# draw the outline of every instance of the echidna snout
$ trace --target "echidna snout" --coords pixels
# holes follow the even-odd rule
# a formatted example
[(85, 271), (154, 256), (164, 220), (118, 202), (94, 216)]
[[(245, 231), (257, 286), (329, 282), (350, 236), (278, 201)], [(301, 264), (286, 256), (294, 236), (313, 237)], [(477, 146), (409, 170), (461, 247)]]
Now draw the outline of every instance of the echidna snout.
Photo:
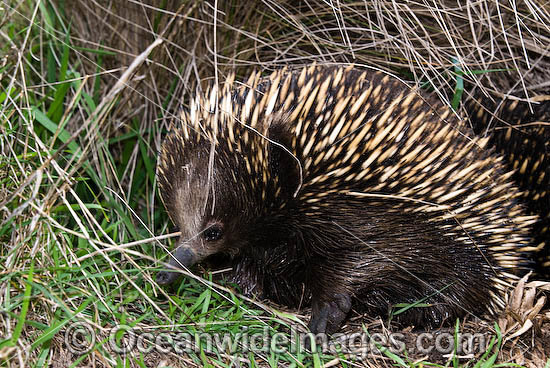
[[(184, 245), (177, 247), (176, 249), (170, 256), (169, 262), (167, 264), (168, 268), (188, 268), (192, 266), (196, 261), (196, 255), (192, 248), (188, 247)], [(170, 284), (179, 278), (179, 273), (176, 271), (160, 271), (157, 275), (156, 280), (158, 284), (165, 285)]]

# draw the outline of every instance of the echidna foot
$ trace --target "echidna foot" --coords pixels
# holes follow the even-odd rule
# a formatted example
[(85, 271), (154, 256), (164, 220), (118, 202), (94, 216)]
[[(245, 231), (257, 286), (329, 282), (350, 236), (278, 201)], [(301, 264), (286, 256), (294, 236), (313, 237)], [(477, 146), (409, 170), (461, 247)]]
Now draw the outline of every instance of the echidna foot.
[(312, 308), (312, 316), (309, 325), (310, 331), (314, 334), (326, 333), (331, 334), (337, 331), (340, 327), (345, 319), (351, 308), (351, 297), (347, 294), (334, 294), (331, 300), (321, 300), (313, 301)]

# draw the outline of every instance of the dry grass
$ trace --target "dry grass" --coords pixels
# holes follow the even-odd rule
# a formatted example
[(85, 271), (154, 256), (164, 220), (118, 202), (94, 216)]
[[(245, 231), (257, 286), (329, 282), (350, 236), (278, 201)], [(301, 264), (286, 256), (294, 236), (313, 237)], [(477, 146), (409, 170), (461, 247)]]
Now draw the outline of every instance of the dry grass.
[[(354, 360), (345, 354), (312, 354), (289, 352), (278, 357), (265, 351), (254, 355), (223, 352), (178, 354), (115, 355), (105, 340), (111, 327), (124, 324), (157, 332), (184, 325), (186, 330), (239, 333), (245, 325), (252, 331), (267, 329), (270, 335), (307, 321), (307, 311), (288, 311), (236, 296), (233, 291), (192, 275), (178, 289), (167, 293), (153, 281), (158, 259), (164, 256), (171, 236), (153, 237), (170, 233), (170, 225), (156, 194), (155, 159), (167, 122), (197, 90), (235, 70), (241, 78), (255, 68), (264, 72), (287, 65), (302, 65), (314, 62), (368, 65), (388, 70), (435, 93), (451, 104), (460, 78), (467, 79), (465, 94), (482, 93), (496, 100), (509, 96), (525, 101), (550, 92), (550, 3), (543, 0), (507, 1), (417, 1), (275, 1), (31, 0), (1, 0), (0, 5), (0, 211), (0, 255), (4, 265), (0, 273), (1, 332), (0, 357), (3, 366), (23, 366), (228, 366), (237, 359), (248, 365), (321, 366), (390, 366), (400, 362), (383, 353), (366, 360)], [(497, 321), (502, 333), (502, 345), (493, 351), (499, 362), (513, 362), (528, 366), (549, 366), (550, 312), (543, 308), (546, 283), (521, 283), (511, 294), (508, 311)], [(98, 337), (91, 352), (82, 356), (68, 350), (65, 332), (73, 321), (89, 323)], [(481, 354), (454, 359), (450, 356), (414, 354), (404, 361), (409, 366), (424, 366), (428, 361), (475, 365)], [(362, 318), (370, 333), (391, 331), (413, 336), (419, 332)], [(480, 331), (495, 335), (493, 323), (462, 320), (460, 331)], [(362, 329), (353, 317), (348, 327), (355, 331)]]

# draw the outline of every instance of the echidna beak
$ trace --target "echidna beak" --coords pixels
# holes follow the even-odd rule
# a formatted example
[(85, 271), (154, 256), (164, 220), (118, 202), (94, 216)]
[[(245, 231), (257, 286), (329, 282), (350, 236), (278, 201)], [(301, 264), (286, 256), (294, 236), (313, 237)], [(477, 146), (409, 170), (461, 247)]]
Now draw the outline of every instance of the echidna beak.
[[(167, 264), (167, 268), (175, 268), (182, 269), (187, 268), (193, 265), (196, 260), (196, 256), (192, 249), (188, 247), (184, 246), (180, 246), (170, 255), (170, 259)], [(157, 274), (156, 279), (157, 283), (161, 285), (167, 285), (172, 283), (180, 277), (182, 273), (175, 271), (161, 271)]]

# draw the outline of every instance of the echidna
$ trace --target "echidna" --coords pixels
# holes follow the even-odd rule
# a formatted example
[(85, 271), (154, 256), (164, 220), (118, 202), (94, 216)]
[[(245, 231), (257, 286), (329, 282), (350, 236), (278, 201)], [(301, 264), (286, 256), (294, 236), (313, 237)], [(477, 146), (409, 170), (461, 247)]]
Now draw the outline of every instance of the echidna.
[[(312, 66), (297, 71), (277, 70), (267, 79), (254, 72), (245, 84), (236, 84), (231, 76), (221, 88), (214, 87), (204, 95), (199, 94), (171, 129), (162, 146), (158, 170), (161, 198), (182, 235), (168, 264), (185, 268), (216, 256), (233, 266), (231, 280), (239, 285), (242, 292), (292, 306), (310, 301), (312, 309), (311, 332), (333, 332), (339, 328), (352, 306), (374, 314), (386, 313), (396, 303), (426, 302), (430, 307), (412, 308), (400, 316), (404, 322), (419, 325), (436, 325), (468, 313), (475, 314), (502, 309), (504, 288), (533, 265), (529, 259), (534, 249), (529, 232), (538, 217), (526, 215), (518, 191), (500, 157), (488, 146), (488, 138), (476, 138), (470, 128), (440, 102), (385, 73), (348, 67)], [(177, 279), (177, 271), (159, 272), (157, 281), (165, 285)]]

